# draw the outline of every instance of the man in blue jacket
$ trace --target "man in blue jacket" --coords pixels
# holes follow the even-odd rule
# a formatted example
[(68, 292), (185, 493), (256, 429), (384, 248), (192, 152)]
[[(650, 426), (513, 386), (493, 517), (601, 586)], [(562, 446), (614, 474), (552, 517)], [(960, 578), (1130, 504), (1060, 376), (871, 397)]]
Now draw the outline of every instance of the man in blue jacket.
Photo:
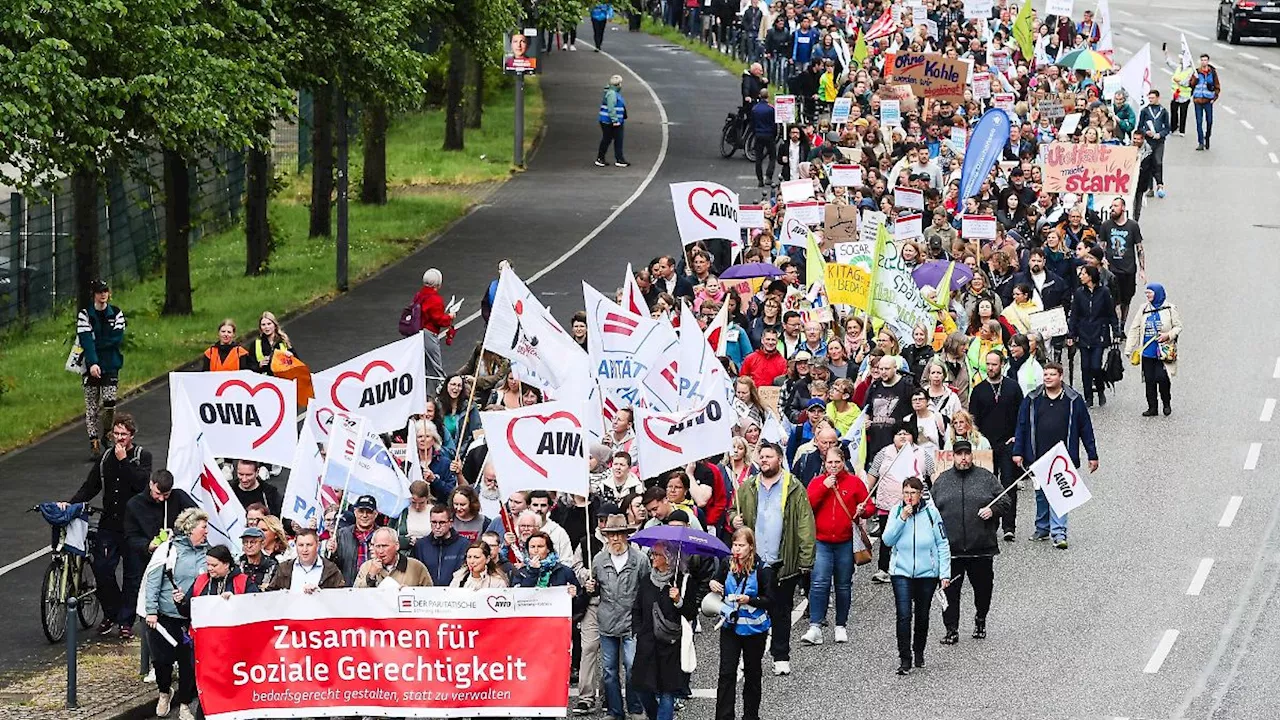
[(449, 586), (457, 570), (463, 566), (469, 541), (457, 533), (453, 527), (453, 520), (450, 508), (443, 504), (436, 504), (431, 509), (429, 517), (431, 533), (428, 537), (420, 539), (414, 546), (413, 556), (426, 566), (434, 584), (438, 586)]
[[(776, 149), (777, 127), (774, 108), (769, 102), (769, 91), (766, 86), (758, 91), (758, 98), (751, 110), (751, 121), (756, 153), (755, 168), (759, 187), (766, 187), (766, 183), (771, 186), (776, 166)], [(763, 172), (763, 162), (767, 155), (769, 161), (767, 174)]]
[(812, 26), (811, 19), (806, 15), (801, 21), (800, 27), (793, 36), (792, 61), (799, 66), (808, 66), (814, 48), (817, 44), (820, 36), (819, 31)]
[[(1080, 467), (1080, 443), (1084, 444), (1090, 473), (1096, 471), (1099, 464), (1095, 438), (1088, 409), (1081, 394), (1062, 382), (1063, 368), (1061, 364), (1051, 361), (1044, 365), (1043, 385), (1025, 396), (1020, 408), (1012, 460), (1021, 467), (1027, 467), (1061, 440), (1075, 466)], [(1053, 510), (1043, 492), (1037, 488), (1035, 531), (1031, 537), (1033, 541), (1052, 539), (1058, 549), (1067, 549), (1067, 519)]]

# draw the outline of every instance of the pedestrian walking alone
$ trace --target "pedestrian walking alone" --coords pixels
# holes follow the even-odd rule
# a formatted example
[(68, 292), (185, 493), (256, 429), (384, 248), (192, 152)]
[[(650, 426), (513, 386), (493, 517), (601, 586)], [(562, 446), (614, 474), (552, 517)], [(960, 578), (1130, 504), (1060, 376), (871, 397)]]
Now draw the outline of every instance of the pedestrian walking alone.
[[(424, 272), (422, 279), (422, 287), (416, 294), (412, 302), (420, 306), (424, 345), (427, 396), (432, 398), (445, 379), (440, 347), (439, 334), (452, 329), (454, 317), (446, 312), (445, 304), (439, 291), (443, 280), (441, 271), (435, 268), (430, 268)], [(451, 334), (446, 342), (453, 340)]]
[(757, 555), (755, 533), (749, 528), (741, 528), (733, 533), (730, 561), (722, 566), (722, 576), (710, 583), (710, 589), (723, 595), (722, 618), (715, 720), (735, 720), (737, 670), (740, 659), (743, 667), (743, 707), (742, 720), (760, 720), (759, 708), (762, 695), (763, 655), (771, 623), (769, 614), (770, 592), (773, 582), (771, 570)]
[(599, 167), (606, 167), (605, 157), (612, 142), (616, 167), (628, 167), (629, 163), (625, 159), (623, 148), (624, 132), (624, 125), (627, 115), (625, 100), (622, 93), (622, 76), (615, 74), (609, 79), (609, 83), (604, 90), (598, 116), (602, 134), (595, 165)]
[(98, 279), (91, 284), (92, 303), (78, 312), (76, 324), (77, 341), (83, 352), (82, 381), (85, 409), (85, 420), (91, 448), (91, 457), (95, 462), (103, 455), (102, 436), (112, 430), (118, 387), (118, 377), (124, 361), (121, 349), (126, 331), (126, 317), (121, 309), (110, 304), (111, 291), (108, 284)]
[(940, 581), (945, 590), (951, 576), (951, 562), (948, 541), (940, 513), (923, 496), (924, 483), (919, 477), (909, 477), (902, 484), (902, 501), (891, 512), (881, 541), (893, 548), (891, 577), (896, 609), (896, 631), (899, 662), (897, 674), (906, 675), (914, 667), (924, 667), (924, 652), (927, 642), (930, 610), (934, 593)]
[[(774, 109), (769, 102), (769, 90), (764, 88), (759, 91), (759, 96), (751, 111), (752, 136), (756, 151), (755, 169), (759, 187), (771, 186), (777, 162), (777, 136), (778, 126), (775, 122)], [(767, 156), (768, 162), (767, 173), (763, 169), (763, 163)]]
[(614, 10), (609, 3), (597, 3), (591, 9), (590, 14), (593, 30), (594, 52), (600, 52), (608, 23), (614, 17)]
[(1152, 283), (1146, 286), (1146, 303), (1134, 318), (1128, 332), (1125, 353), (1131, 356), (1140, 350), (1139, 355), (1146, 394), (1147, 408), (1143, 417), (1154, 417), (1157, 413), (1157, 395), (1162, 402), (1164, 415), (1171, 415), (1171, 377), (1176, 376), (1177, 358), (1177, 340), (1182, 329), (1182, 323), (1177, 307), (1167, 302), (1166, 292), (1162, 284)]
[(1199, 59), (1199, 66), (1189, 79), (1194, 107), (1198, 144), (1196, 151), (1209, 150), (1213, 124), (1213, 107), (1221, 92), (1220, 76), (1216, 67), (1212, 65), (1208, 54), (1202, 54)]

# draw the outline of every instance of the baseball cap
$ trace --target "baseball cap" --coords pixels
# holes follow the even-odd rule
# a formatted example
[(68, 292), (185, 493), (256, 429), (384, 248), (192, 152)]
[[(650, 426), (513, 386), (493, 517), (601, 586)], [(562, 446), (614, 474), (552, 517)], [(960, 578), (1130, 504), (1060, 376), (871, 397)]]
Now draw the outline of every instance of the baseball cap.
[(109, 286), (105, 281), (98, 279), (100, 280), (95, 280), (90, 283), (90, 289), (92, 295), (100, 292), (105, 292), (109, 291)]
[(800, 350), (793, 356), (793, 360), (797, 362), (802, 362), (800, 361), (808, 362), (813, 359), (813, 355), (809, 352), (804, 350)]
[(826, 405), (824, 401), (818, 398), (811, 398), (806, 405), (806, 409), (819, 408), (825, 409)]
[(360, 509), (377, 510), (377, 504), (375, 498), (371, 495), (363, 495), (358, 497), (352, 507), (355, 509)]
[(973, 450), (972, 445), (967, 439), (958, 439), (953, 442), (952, 449), (954, 453), (964, 452), (968, 453), (972, 453)]
[(264, 538), (265, 536), (264, 532), (259, 528), (255, 527), (246, 527), (242, 532), (240, 538)]

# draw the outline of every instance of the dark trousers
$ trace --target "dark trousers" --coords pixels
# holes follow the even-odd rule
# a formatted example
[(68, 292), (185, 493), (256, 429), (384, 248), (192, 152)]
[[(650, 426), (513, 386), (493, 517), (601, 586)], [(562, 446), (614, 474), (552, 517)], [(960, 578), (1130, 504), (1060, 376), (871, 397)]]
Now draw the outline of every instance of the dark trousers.
[(1171, 401), (1171, 380), (1164, 362), (1157, 358), (1151, 358), (1143, 356), (1141, 360), (1141, 367), (1145, 388), (1148, 410), (1154, 412), (1157, 408), (1157, 395), (1167, 408)]
[(922, 657), (927, 641), (931, 603), (939, 578), (912, 578), (894, 575), (892, 581), (895, 601), (897, 642), (899, 659), (905, 663), (912, 659), (912, 651)]
[(592, 19), (594, 47), (598, 50), (601, 48), (603, 42), (607, 24), (607, 20), (600, 20)]
[(172, 698), (175, 705), (192, 703), (196, 698), (196, 682), (194, 672), (194, 662), (193, 649), (188, 633), (189, 624), (186, 620), (160, 615), (157, 622), (179, 643), (175, 648), (154, 629), (149, 630), (149, 644), (153, 667), (155, 671), (157, 688), (160, 693), (168, 693), (172, 690), (174, 661), (178, 664), (178, 687)]
[(1140, 164), (1136, 190), (1134, 196), (1134, 202), (1133, 215), (1135, 220), (1140, 220), (1145, 200), (1144, 196), (1146, 191), (1153, 188), (1153, 163), (1149, 157), (1148, 159)]
[(892, 547), (884, 543), (882, 535), (885, 528), (889, 520), (888, 515), (878, 515), (879, 527), (877, 537), (881, 537), (880, 550), (877, 559), (877, 569), (886, 573), (889, 571), (891, 560)]
[[(996, 474), (1003, 488), (1007, 488), (1020, 479), (1020, 474), (1013, 463), (1011, 445), (1000, 443), (993, 447), (993, 463)], [(1018, 492), (1016, 488), (1009, 491), (1006, 495), (1010, 500), (1009, 511), (1000, 518), (1002, 529), (1006, 532), (1014, 532), (1016, 528), (1017, 506), (1017, 498)]]
[[(753, 136), (753, 140), (757, 157), (755, 161), (755, 169), (758, 181), (762, 186), (767, 180), (771, 185), (776, 168), (776, 145), (771, 137)], [(768, 168), (767, 173), (762, 172), (763, 162), (767, 155), (768, 161)]]
[[(133, 625), (136, 602), (145, 565), (142, 559), (128, 549), (123, 532), (99, 529), (92, 565), (97, 587), (97, 596), (102, 606), (105, 619), (124, 625)], [(116, 580), (116, 567), (123, 562), (123, 588)]]
[(976, 620), (985, 621), (990, 608), (993, 588), (993, 557), (952, 557), (951, 563), (952, 581), (944, 591), (948, 604), (943, 613), (944, 626), (950, 631), (958, 630), (960, 614), (960, 603), (965, 577), (969, 578), (973, 588)]
[(1191, 101), (1185, 102), (1173, 102), (1170, 105), (1171, 121), (1171, 132), (1185, 133), (1189, 109)]
[(613, 144), (614, 154), (616, 162), (625, 162), (623, 150), (624, 129), (623, 125), (614, 125), (602, 122), (600, 125), (602, 133), (602, 138), (599, 147), (597, 156), (599, 160), (604, 161), (611, 142)]
[(1210, 142), (1213, 123), (1213, 102), (1200, 104), (1196, 103), (1194, 111), (1198, 141), (1200, 145), (1208, 147)]
[[(800, 579), (799, 574), (791, 577), (775, 581), (769, 613), (772, 631), (771, 654), (775, 661), (790, 661), (791, 613), (794, 608), (794, 595)], [(781, 573), (782, 567), (780, 563), (774, 565), (775, 579)]]
[(720, 632), (719, 671), (715, 712), (715, 720), (734, 720), (738, 717), (735, 713), (737, 676), (737, 668), (740, 656), (743, 664), (743, 712), (740, 720), (760, 720), (759, 710), (762, 694), (763, 655), (768, 633), (746, 636), (738, 635), (727, 627)]
[(1091, 401), (1096, 391), (1099, 396), (1105, 395), (1105, 375), (1102, 369), (1103, 350), (1101, 346), (1089, 348), (1077, 345), (1082, 369), (1082, 389), (1087, 401)]

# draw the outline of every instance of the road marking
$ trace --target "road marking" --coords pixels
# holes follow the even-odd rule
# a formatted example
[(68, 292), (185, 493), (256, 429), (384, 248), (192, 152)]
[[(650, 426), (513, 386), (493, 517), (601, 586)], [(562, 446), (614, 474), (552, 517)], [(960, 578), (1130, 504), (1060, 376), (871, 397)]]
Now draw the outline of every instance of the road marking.
[(1273, 164), (1280, 164), (1280, 157), (1277, 157), (1276, 153), (1272, 152), (1267, 155)]
[(1180, 632), (1175, 629), (1170, 629), (1165, 631), (1155, 651), (1144, 668), (1142, 673), (1149, 674), (1153, 674), (1158, 672), (1173, 646)]
[(1257, 466), (1262, 446), (1261, 443), (1255, 442), (1250, 445), (1244, 464), (1244, 470), (1255, 470)]
[(1269, 62), (1267, 63), (1263, 63), (1264, 66), (1274, 71), (1280, 71), (1280, 66)]
[(1242, 119), (1241, 121), (1240, 119), (1241, 124), (1248, 130), (1252, 130), (1255, 128), (1247, 121)]
[(1235, 115), (1237, 114), (1235, 110), (1225, 105), (1221, 105), (1222, 109), (1228, 113), (1228, 114)]
[(1266, 146), (1269, 144), (1265, 137), (1261, 135), (1255, 135), (1256, 139), (1263, 145)]
[(1277, 402), (1275, 398), (1267, 398), (1264, 403), (1260, 418), (1260, 422), (1270, 422), (1272, 418)]
[(1117, 14), (1126, 17), (1134, 17), (1133, 13), (1126, 11), (1122, 9), (1116, 9)]
[(1148, 37), (1143, 33), (1135, 28), (1124, 27), (1125, 33), (1134, 35), (1138, 37)]
[(1239, 52), (1238, 55), (1244, 58), (1255, 61), (1260, 60), (1257, 56), (1247, 53), (1243, 52)]
[(1169, 68), (1161, 66), (1160, 70), (1166, 74), (1172, 76), (1172, 72)]
[(1273, 373), (1273, 378), (1280, 379), (1280, 357), (1277, 357), (1275, 367)]
[(1208, 37), (1189, 30), (1185, 30), (1170, 24), (1162, 23), (1163, 26), (1203, 41), (1209, 41)]
[(1203, 558), (1200, 562), (1198, 567), (1187, 589), (1186, 594), (1190, 596), (1199, 596), (1203, 588), (1214, 563), (1213, 558)]
[(51, 552), (51, 547), (47, 546), (7, 565), (0, 567), (0, 577), (7, 573), (44, 556)]
[(1230, 527), (1242, 503), (1243, 496), (1232, 496), (1229, 500), (1221, 518), (1217, 527)]

